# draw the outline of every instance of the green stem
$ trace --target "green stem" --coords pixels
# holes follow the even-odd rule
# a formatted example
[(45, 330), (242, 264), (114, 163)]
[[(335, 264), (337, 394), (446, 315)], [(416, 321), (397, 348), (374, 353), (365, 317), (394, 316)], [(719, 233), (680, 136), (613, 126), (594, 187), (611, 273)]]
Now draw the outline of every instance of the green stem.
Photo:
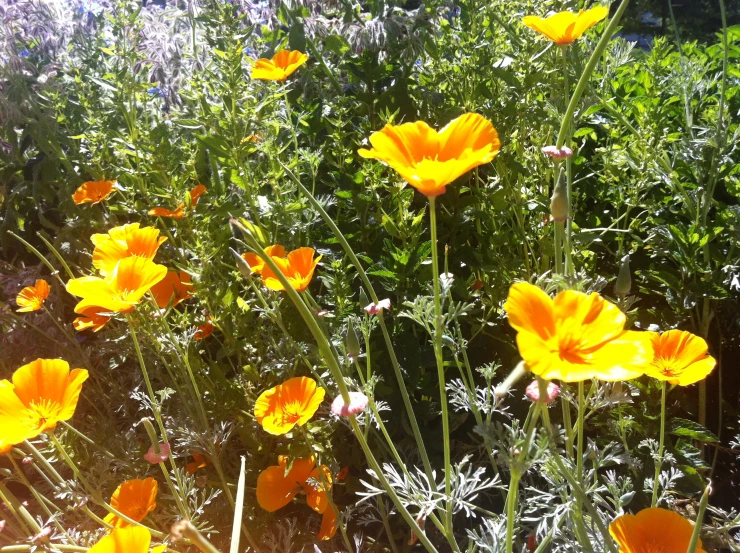
[(445, 381), (445, 377), (442, 344), (444, 325), (441, 304), (441, 292), (439, 268), (437, 227), (435, 197), (429, 197), (432, 252), (432, 261), (435, 319), (433, 341), (434, 350), (437, 368), (442, 418), (445, 484), (445, 494), (447, 499), (446, 518), (447, 529), (451, 532), (452, 517), (451, 500), (451, 479), (452, 475), (450, 441), (449, 417)]
[(534, 433), (543, 403), (541, 402), (534, 402), (530, 407), (527, 419), (527, 425), (524, 443), (519, 448), (519, 454), (517, 460), (512, 460), (510, 468), (511, 476), (506, 502), (507, 514), (506, 553), (513, 553), (515, 524), (519, 497), (519, 484), (522, 477), (526, 470), (526, 462)]
[[(566, 188), (567, 204), (568, 208), (567, 213), (567, 218), (564, 223), (565, 233), (565, 276), (569, 276), (573, 274), (571, 238), (572, 240), (572, 181), (573, 181), (571, 157), (567, 157), (565, 161), (566, 165)], [(562, 53), (564, 96), (568, 105), (570, 104), (570, 95), (569, 72), (567, 53), (568, 47), (559, 47)], [(571, 141), (572, 127), (572, 123), (565, 128), (566, 135), (564, 139), (564, 144), (569, 145)]]
[[(400, 365), (398, 361), (390, 334), (386, 326), (383, 312), (378, 315), (378, 320), (385, 342), (404, 405), (422, 462), (429, 482), (435, 482), (431, 465), (420, 429)], [(379, 299), (362, 265), (341, 231), (316, 199), (302, 184), (292, 171), (285, 166), (281, 164), (287, 174), (321, 216), (332, 231), (355, 267), (372, 301), (377, 304)]]
[(699, 508), (692, 535), (687, 549), (687, 553), (696, 553), (699, 540), (703, 523), (704, 516), (708, 505), (708, 499), (711, 492), (711, 484), (708, 484), (703, 493), (700, 501)]
[(579, 101), (584, 92), (592, 74), (599, 60), (616, 29), (630, 1), (631, 0), (622, 0), (622, 2), (605, 30), (581, 75), (567, 108), (566, 113), (561, 122), (556, 147), (561, 148), (564, 144), (567, 135), (567, 131), (570, 127)]
[(664, 444), (665, 432), (666, 410), (666, 404), (667, 386), (665, 381), (661, 381), (661, 407), (660, 432), (658, 458), (655, 462), (656, 465), (655, 470), (651, 507), (656, 507), (658, 502), (658, 498), (659, 478), (664, 458)]

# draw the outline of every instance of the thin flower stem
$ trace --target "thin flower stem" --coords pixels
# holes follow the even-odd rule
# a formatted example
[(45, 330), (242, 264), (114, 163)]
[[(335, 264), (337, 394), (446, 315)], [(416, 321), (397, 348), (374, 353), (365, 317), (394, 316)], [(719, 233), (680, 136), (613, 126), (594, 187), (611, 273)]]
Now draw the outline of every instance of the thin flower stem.
[(86, 442), (94, 447), (103, 453), (110, 458), (115, 459), (116, 457), (109, 451), (103, 447), (99, 445), (94, 441), (65, 421), (60, 421), (63, 426)]
[(506, 534), (506, 553), (513, 553), (515, 524), (519, 497), (519, 483), (526, 469), (525, 464), (528, 456), (531, 443), (542, 406), (542, 402), (533, 402), (528, 413), (527, 419), (525, 439), (520, 451), (517, 459), (511, 462), (510, 467), (511, 477), (506, 502), (507, 523)]
[(578, 383), (578, 419), (577, 423), (578, 441), (578, 447), (576, 463), (577, 463), (577, 477), (579, 482), (583, 482), (583, 464), (584, 442), (584, 420), (585, 408), (584, 385), (583, 381)]
[(19, 241), (31, 251), (49, 270), (52, 276), (56, 277), (63, 287), (65, 284), (60, 277), (59, 273), (44, 256), (33, 246), (25, 240), (13, 232), (11, 231), (7, 231), (8, 233)]
[(653, 485), (653, 489), (651, 507), (656, 507), (658, 502), (658, 496), (659, 480), (664, 458), (664, 443), (665, 433), (666, 411), (666, 407), (667, 385), (665, 381), (661, 381), (661, 408), (660, 431), (658, 457), (654, 464), (656, 464)]
[[(567, 157), (565, 161), (566, 165), (566, 176), (567, 214), (567, 218), (564, 223), (565, 235), (565, 265), (564, 272), (565, 276), (569, 276), (573, 274), (571, 243), (572, 231), (572, 183), (573, 179), (571, 157)], [(562, 55), (564, 92), (564, 97), (568, 105), (570, 104), (570, 93), (569, 74), (568, 59), (567, 55), (568, 51), (568, 46), (560, 47)], [(566, 136), (564, 140), (567, 146), (571, 141), (572, 123), (565, 128)]]
[(66, 538), (70, 542), (74, 544), (75, 542), (56, 518), (55, 518), (39, 492), (37, 492), (35, 488), (28, 480), (11, 454), (6, 457), (8, 457), (16, 472), (18, 477), (20, 480), (32, 494), (47, 516), (53, 522), (57, 528)]
[(33, 518), (5, 485), (4, 483), (0, 482), (0, 498), (7, 508), (7, 509), (15, 518), (21, 527), (23, 532), (29, 537), (33, 533), (39, 533), (41, 529)]
[(697, 516), (691, 538), (687, 549), (687, 553), (696, 553), (703, 522), (704, 515), (708, 505), (708, 499), (712, 489), (711, 482), (709, 482), (706, 487), (701, 497)]
[(435, 197), (429, 197), (432, 252), (432, 261), (435, 319), (433, 339), (433, 344), (437, 368), (442, 418), (444, 457), (445, 489), (445, 494), (447, 498), (446, 515), (446, 526), (448, 531), (452, 532), (451, 483), (451, 475), (452, 471), (451, 464), (450, 437), (448, 405), (446, 391), (442, 342), (444, 321), (442, 316), (441, 299), (441, 291), (439, 269), (437, 227)]
[[(400, 365), (398, 361), (390, 334), (386, 326), (382, 311), (378, 316), (378, 320), (394, 371), (405, 409), (428, 480), (434, 483), (433, 473), (431, 465), (412, 404)], [(317, 200), (302, 184), (292, 171), (281, 163), (281, 165), (289, 177), (321, 216), (341, 245), (357, 271), (364, 286), (373, 303), (380, 301), (362, 265), (343, 234)]]
[(594, 70), (608, 43), (616, 30), (620, 20), (629, 4), (630, 0), (622, 0), (622, 2), (607, 26), (584, 69), (578, 82), (576, 88), (571, 97), (565, 115), (562, 120), (557, 139), (556, 147), (560, 148), (564, 145), (567, 134), (567, 129), (569, 129), (574, 117), (576, 109)]

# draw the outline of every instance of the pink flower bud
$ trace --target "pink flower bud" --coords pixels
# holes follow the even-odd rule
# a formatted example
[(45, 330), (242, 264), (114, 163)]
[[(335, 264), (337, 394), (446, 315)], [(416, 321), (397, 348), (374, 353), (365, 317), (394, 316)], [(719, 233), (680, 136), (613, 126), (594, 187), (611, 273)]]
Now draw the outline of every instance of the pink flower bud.
[(381, 300), (377, 303), (372, 303), (363, 308), (368, 314), (372, 315), (376, 315), (381, 313), (382, 309), (391, 309), (391, 304), (390, 299), (386, 298), (386, 299)]
[(572, 150), (566, 146), (564, 146), (558, 149), (556, 146), (547, 146), (542, 148), (542, 152), (547, 155), (554, 159), (560, 160), (566, 158), (570, 157), (574, 154)]
[(51, 535), (52, 531), (53, 530), (49, 527), (44, 527), (39, 533), (34, 536), (31, 540), (32, 543), (38, 541), (43, 540)]
[(156, 453), (153, 446), (150, 447), (148, 451), (144, 456), (145, 460), (152, 464), (157, 464), (165, 461), (170, 457), (171, 448), (168, 443), (159, 443), (160, 453)]
[(29, 456), (22, 458), (22, 464), (27, 465), (33, 464), (34, 462), (34, 458)]
[(338, 416), (347, 416), (354, 415), (363, 411), (368, 406), (368, 399), (366, 395), (360, 392), (349, 392), (350, 401), (347, 405), (341, 395), (337, 396), (332, 403), (331, 408), (332, 413)]
[[(526, 387), (526, 396), (533, 401), (539, 401), (540, 397), (539, 384), (537, 380), (535, 380)], [(560, 387), (550, 381), (547, 386), (547, 396), (545, 400), (545, 403), (549, 404), (560, 395)]]

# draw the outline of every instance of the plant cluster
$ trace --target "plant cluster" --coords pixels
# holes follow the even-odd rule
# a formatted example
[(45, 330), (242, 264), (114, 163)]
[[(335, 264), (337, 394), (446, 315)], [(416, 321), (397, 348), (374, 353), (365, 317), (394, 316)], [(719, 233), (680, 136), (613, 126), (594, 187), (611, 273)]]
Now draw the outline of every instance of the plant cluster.
[(377, 551), (478, 552), (703, 553), (740, 547), (733, 465), (740, 455), (735, 370), (740, 282), (740, 73), (740, 28), (728, 26), (725, 0), (716, 1), (722, 29), (713, 45), (657, 38), (648, 52), (617, 36), (631, 1), (521, 0), (398, 2), (394, 0), (200, 0), (144, 5), (130, 0), (7, 0), (0, 8), (0, 345), (0, 553), (43, 550), (92, 553)]

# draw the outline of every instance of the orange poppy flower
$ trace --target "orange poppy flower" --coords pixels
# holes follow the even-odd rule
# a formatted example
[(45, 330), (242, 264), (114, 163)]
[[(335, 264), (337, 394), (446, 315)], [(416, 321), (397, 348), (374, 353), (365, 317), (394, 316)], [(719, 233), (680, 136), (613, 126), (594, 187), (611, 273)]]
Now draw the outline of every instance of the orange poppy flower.
[(212, 334), (214, 330), (214, 325), (211, 323), (210, 318), (207, 322), (202, 325), (195, 326), (196, 330), (192, 338), (196, 341), (200, 341), (208, 337)]
[(660, 380), (667, 381), (671, 384), (685, 386), (696, 383), (709, 375), (716, 365), (716, 360), (707, 354), (708, 348), (706, 341), (700, 337), (686, 331), (670, 330), (661, 334), (650, 332), (654, 353), (654, 360), (645, 367), (645, 374)]
[[(252, 273), (255, 274), (261, 274), (265, 264), (264, 260), (255, 253), (249, 252), (242, 254), (242, 257), (248, 264)], [(282, 258), (286, 257), (286, 250), (282, 245), (277, 244), (266, 247), (265, 250), (266, 254), (273, 258)]]
[(558, 379), (568, 382), (576, 382), (594, 378), (610, 381), (631, 379), (642, 375), (645, 364), (653, 359), (653, 353), (649, 334), (624, 330), (626, 318), (617, 306), (604, 299), (597, 293), (587, 294), (570, 290), (559, 293), (554, 300), (539, 288), (529, 283), (522, 282), (512, 285), (505, 306), (511, 326), (517, 330), (517, 343), (520, 354), (531, 371), (547, 380)]
[(74, 329), (79, 332), (89, 329), (95, 332), (100, 331), (110, 320), (110, 316), (105, 314), (108, 311), (97, 306), (88, 306), (90, 307), (83, 308), (80, 313), (82, 316), (74, 319), (73, 324)]
[(290, 471), (286, 474), (286, 469), (288, 462), (288, 456), (282, 455), (278, 457), (278, 466), (271, 466), (261, 472), (258, 478), (256, 492), (258, 504), (268, 512), (273, 512), (287, 505), (301, 492), (307, 495), (306, 502), (316, 512), (323, 514), (329, 505), (327, 493), (331, 488), (331, 476), (329, 468), (323, 464), (321, 468), (328, 490), (324, 489), (308, 482), (309, 478), (319, 483), (321, 478), (313, 457), (294, 460)]
[(202, 184), (198, 184), (190, 191), (191, 205), (193, 207), (197, 205), (201, 196), (207, 191), (207, 187)]
[(335, 536), (338, 526), (338, 521), (334, 509), (330, 506), (323, 513), (321, 526), (316, 538), (320, 540), (328, 540)]
[(258, 59), (254, 64), (251, 74), (252, 79), (279, 81), (283, 82), (299, 67), (307, 61), (308, 57), (307, 55), (299, 51), (281, 50), (274, 55), (271, 60), (264, 58)]
[(106, 199), (113, 191), (116, 181), (102, 180), (104, 181), (89, 181), (82, 184), (75, 192), (72, 197), (75, 204), (79, 205), (87, 203), (98, 203)]
[[(115, 528), (92, 547), (88, 551), (88, 553), (148, 553), (151, 541), (151, 536), (150, 532), (147, 528), (139, 526), (129, 526), (124, 528)], [(152, 549), (150, 553), (163, 553), (166, 549), (166, 545), (160, 545)]]
[(180, 219), (185, 217), (185, 203), (180, 203), (174, 212), (166, 208), (158, 207), (153, 208), (148, 211), (148, 215), (153, 216), (168, 218)]
[[(271, 257), (273, 260), (295, 290), (299, 292), (305, 291), (311, 282), (315, 269), (322, 257), (321, 254), (314, 259), (314, 249), (305, 247), (289, 252), (286, 258)], [(272, 290), (285, 290), (283, 286), (269, 267), (265, 265), (262, 269), (262, 279), (266, 287)]]
[(17, 369), (12, 376), (12, 381), (4, 380), (0, 381), (0, 440), (6, 444), (15, 444), (38, 435), (43, 432), (54, 429), (59, 421), (69, 420), (73, 415), (77, 405), (82, 385), (88, 377), (88, 372), (83, 369), (75, 369), (71, 371), (67, 362), (60, 359), (38, 359)]
[(172, 299), (172, 308), (181, 302), (190, 298), (192, 286), (190, 275), (183, 271), (168, 271), (165, 277), (152, 287), (151, 291), (159, 308), (166, 308)]
[[(140, 522), (150, 512), (156, 508), (156, 498), (158, 491), (158, 482), (153, 478), (150, 477), (143, 480), (139, 479), (135, 479), (123, 482), (114, 492), (111, 498), (110, 504), (113, 508), (135, 521)], [(122, 528), (130, 526), (130, 523), (109, 512), (104, 521), (115, 527)]]
[[(185, 202), (181, 202), (174, 211), (161, 207), (156, 207), (149, 210), (148, 215), (153, 216), (168, 218), (180, 219), (186, 217), (185, 208)], [(207, 187), (201, 184), (194, 187), (190, 192), (191, 207), (195, 207), (198, 203), (201, 196), (207, 191)]]
[(186, 472), (191, 475), (194, 475), (199, 469), (204, 468), (209, 464), (208, 457), (202, 454), (198, 453), (191, 453), (194, 461), (190, 462), (186, 465)]
[(69, 293), (83, 298), (74, 309), (77, 314), (86, 314), (90, 307), (96, 307), (101, 310), (113, 313), (128, 313), (132, 311), (146, 293), (156, 284), (165, 278), (167, 271), (166, 267), (156, 264), (149, 259), (140, 257), (128, 257), (119, 261), (112, 273), (105, 279), (92, 276), (82, 277), (68, 281), (66, 288)]
[[(677, 513), (666, 509), (658, 508), (645, 508), (636, 515), (626, 514), (619, 517), (610, 524), (609, 531), (611, 535), (619, 545), (620, 553), (686, 553), (693, 533), (693, 524)], [(696, 553), (706, 553), (700, 539), (697, 543)]]
[(540, 33), (558, 45), (563, 46), (571, 44), (583, 35), (585, 31), (594, 26), (608, 15), (609, 9), (603, 6), (596, 6), (586, 11), (580, 10), (577, 14), (567, 11), (558, 13), (546, 18), (542, 18), (535, 16), (525, 16), (522, 21), (528, 27)]
[(262, 393), (256, 401), (254, 410), (257, 421), (269, 434), (278, 435), (287, 433), (296, 425), (301, 426), (305, 424), (313, 417), (324, 398), (325, 392), (324, 388), (319, 388), (313, 379), (306, 377), (295, 377)]
[(49, 284), (44, 279), (37, 279), (34, 286), (30, 286), (23, 288), (16, 298), (16, 302), (19, 307), (16, 312), (32, 312), (42, 309), (45, 299), (49, 296), (50, 290)]
[(159, 229), (152, 227), (140, 228), (140, 223), (134, 223), (112, 228), (107, 234), (92, 234), (91, 240), (95, 247), (93, 254), (93, 266), (100, 271), (101, 275), (106, 276), (112, 272), (118, 262), (122, 259), (133, 256), (153, 259), (159, 247), (168, 238), (159, 236)]
[(388, 123), (381, 131), (373, 133), (369, 140), (373, 148), (357, 150), (361, 157), (378, 159), (393, 168), (412, 186), (427, 197), (434, 197), (444, 193), (447, 185), (473, 168), (492, 161), (501, 148), (498, 135), (492, 124), (479, 114), (467, 113), (452, 121), (438, 132), (422, 121), (395, 126)]

